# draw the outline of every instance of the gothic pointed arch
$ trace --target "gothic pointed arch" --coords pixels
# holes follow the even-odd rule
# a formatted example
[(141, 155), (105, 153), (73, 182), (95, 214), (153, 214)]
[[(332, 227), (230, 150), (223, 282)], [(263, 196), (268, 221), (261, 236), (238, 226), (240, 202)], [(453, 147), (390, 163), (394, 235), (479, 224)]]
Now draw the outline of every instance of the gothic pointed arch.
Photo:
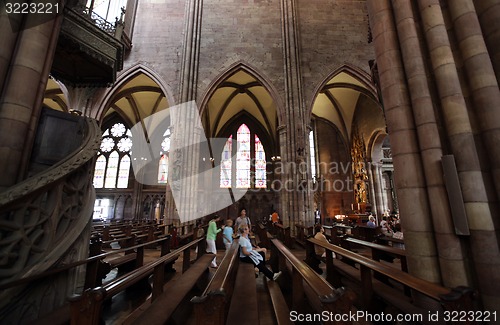
[(274, 141), (277, 141), (276, 131), (277, 127), (284, 118), (284, 109), (277, 91), (268, 78), (246, 63), (237, 62), (219, 75), (211, 82), (200, 104), (202, 119), (207, 137), (211, 137), (220, 132), (220, 128), (226, 123), (228, 119), (235, 115), (244, 108), (264, 125), (268, 133), (272, 135)]
[[(114, 86), (106, 92), (96, 112), (96, 118), (101, 122), (110, 112), (110, 110), (118, 111), (122, 117), (136, 123), (141, 119), (155, 113), (156, 111), (170, 107), (175, 102), (172, 90), (167, 85), (163, 78), (152, 69), (142, 64), (137, 64), (124, 71), (119, 77)], [(148, 111), (140, 108), (136, 104), (142, 100), (147, 100), (151, 107)]]
[(329, 74), (317, 87), (308, 111), (310, 114), (311, 118), (318, 117), (324, 118), (337, 126), (341, 132), (342, 136), (349, 142), (356, 115), (359, 115), (358, 110), (359, 106), (370, 107), (373, 111), (373, 113), (383, 117), (381, 106), (378, 100), (376, 89), (369, 74), (354, 66), (348, 64), (344, 64)]

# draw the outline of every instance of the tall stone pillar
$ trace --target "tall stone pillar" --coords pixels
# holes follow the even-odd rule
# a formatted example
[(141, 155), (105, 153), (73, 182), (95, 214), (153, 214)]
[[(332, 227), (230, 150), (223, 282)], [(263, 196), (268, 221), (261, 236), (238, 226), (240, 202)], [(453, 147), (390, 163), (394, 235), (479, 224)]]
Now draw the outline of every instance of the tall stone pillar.
[(374, 215), (378, 209), (379, 201), (376, 193), (375, 180), (373, 172), (372, 161), (368, 161), (367, 164), (368, 168), (366, 168), (368, 175), (369, 183), (368, 181), (369, 193), (369, 198), (368, 203), (372, 204), (371, 205), (371, 210)]
[(500, 304), (500, 292), (491, 283), (500, 283), (500, 274), (496, 271), (500, 266), (500, 255), (496, 232), (494, 226), (495, 222), (488, 198), (495, 194), (489, 191), (494, 188), (490, 175), (481, 168), (481, 160), (485, 161), (477, 147), (467, 105), (463, 93), (447, 30), (439, 0), (419, 1), (419, 8), (430, 58), (437, 87), (443, 120), (451, 150), (455, 158), (470, 231), (470, 241), (471, 258), (474, 264), (475, 278), (484, 306), (491, 309)]
[[(472, 0), (458, 0), (449, 2), (449, 11), (452, 20), (457, 41), (460, 45), (459, 47), (472, 97), (472, 105), (478, 119), (482, 140), (486, 148), (485, 151), (489, 159), (489, 163), (493, 177), (493, 184), (495, 185), (497, 194), (497, 202), (500, 198), (500, 147), (497, 142), (500, 138), (500, 105), (500, 92), (498, 83), (483, 35), (477, 14), (475, 10)], [(496, 227), (498, 230), (498, 221)], [(500, 19), (500, 14), (497, 18)]]
[(0, 31), (2, 31), (2, 45), (0, 48), (0, 93), (3, 93), (3, 88), (5, 84), (7, 74), (9, 70), (11, 58), (15, 50), (15, 46), (19, 35), (20, 24), (22, 23), (22, 15), (13, 15), (9, 17), (6, 12), (5, 7), (5, 3), (3, 0), (0, 4)]
[[(24, 179), (34, 139), (45, 89), (53, 59), (59, 33), (62, 15), (49, 20), (40, 20), (39, 14), (22, 14), (22, 23), (31, 28), (25, 29), (21, 28), (17, 36), (11, 34), (12, 32), (8, 17), (0, 16), (2, 42), (0, 73), (2, 88), (0, 100), (0, 157), (1, 155), (0, 165), (3, 175), (0, 179), (0, 191), (4, 190), (21, 180)], [(4, 44), (4, 37), (8, 42)]]
[(452, 287), (471, 283), (467, 275), (462, 246), (459, 239), (455, 234), (447, 193), (444, 184), (441, 160), (443, 153), (441, 139), (434, 111), (432, 99), (427, 79), (425, 66), (423, 58), (427, 56), (422, 53), (416, 26), (411, 1), (407, 0), (400, 1), (392, 0), (392, 2), (404, 66), (411, 102), (412, 109), (419, 141), (420, 151), (428, 197), (430, 204), (431, 213), (443, 284)]
[(379, 74), (387, 125), (391, 141), (394, 168), (396, 172), (394, 180), (398, 195), (398, 202), (402, 225), (405, 230), (405, 241), (408, 261), (409, 273), (432, 282), (442, 282), (433, 233), (433, 228), (425, 185), (425, 179), (421, 159), (419, 155), (420, 150), (405, 77), (391, 5), (388, 0), (368, 0), (368, 9)]
[(489, 54), (495, 73), (497, 81), (500, 80), (500, 27), (497, 23), (500, 16), (500, 0), (492, 0), (488, 1), (482, 0), (473, 0), (473, 3), (478, 16), (484, 38)]
[[(177, 111), (176, 116), (172, 115), (172, 119), (176, 126), (172, 130), (172, 145), (174, 152), (170, 152), (169, 174), (182, 181), (177, 184), (170, 184), (173, 191), (181, 191), (176, 202), (176, 210), (181, 218), (188, 215), (190, 220), (181, 220), (181, 222), (190, 221), (196, 216), (201, 217), (196, 211), (199, 182), (197, 177), (191, 177), (196, 175), (198, 170), (200, 141), (205, 139), (198, 110), (195, 104), (199, 69), (199, 59), (201, 35), (202, 15), (203, 0), (190, 0), (186, 2), (184, 40), (180, 74), (179, 105), (186, 105)], [(172, 194), (166, 191), (166, 200), (170, 199), (173, 204)], [(179, 188), (174, 188), (179, 184), (183, 185)]]
[(378, 178), (378, 182), (380, 187), (380, 191), (382, 202), (383, 202), (381, 210), (381, 214), (379, 215), (379, 219), (381, 219), (382, 214), (387, 210), (389, 206), (387, 194), (387, 190), (385, 185), (386, 183), (383, 176), (383, 170), (380, 164), (376, 166), (376, 177)]
[(371, 165), (370, 172), (370, 178), (373, 185), (374, 191), (374, 195), (373, 200), (372, 204), (374, 204), (374, 209), (372, 209), (374, 214), (376, 214), (377, 218), (380, 219), (385, 209), (387, 209), (383, 198), (383, 194), (384, 190), (382, 186), (381, 180), (381, 176), (380, 163), (375, 163), (371, 162), (370, 167)]
[(285, 218), (285, 225), (290, 225), (293, 235), (295, 231), (294, 224), (301, 222), (306, 223), (313, 222), (312, 204), (313, 200), (311, 188), (310, 165), (308, 154), (308, 144), (306, 134), (309, 123), (305, 119), (304, 113), (305, 109), (302, 92), (302, 77), (300, 65), (299, 44), (299, 30), (296, 4), (296, 0), (281, 0), (283, 55), (284, 60), (286, 125), (285, 139), (280, 138), (282, 163), (285, 167), (282, 178), (284, 184), (288, 184), (287, 195), (282, 196), (282, 206), (287, 205), (288, 214)]

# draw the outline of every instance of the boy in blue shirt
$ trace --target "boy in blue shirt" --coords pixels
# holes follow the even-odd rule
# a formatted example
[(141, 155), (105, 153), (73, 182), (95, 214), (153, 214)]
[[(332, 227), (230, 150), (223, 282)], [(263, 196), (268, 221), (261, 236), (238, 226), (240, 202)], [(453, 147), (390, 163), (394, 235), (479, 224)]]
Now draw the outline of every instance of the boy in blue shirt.
[(226, 226), (223, 231), (223, 242), (225, 246), (226, 250), (226, 252), (228, 251), (233, 241), (233, 227), (232, 229), (233, 222), (231, 219), (227, 219), (226, 222)]

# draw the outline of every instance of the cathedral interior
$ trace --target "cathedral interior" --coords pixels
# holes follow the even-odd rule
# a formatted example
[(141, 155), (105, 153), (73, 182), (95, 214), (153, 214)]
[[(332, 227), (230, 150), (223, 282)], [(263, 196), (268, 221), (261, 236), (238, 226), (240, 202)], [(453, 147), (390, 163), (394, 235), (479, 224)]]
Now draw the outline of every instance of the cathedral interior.
[(199, 223), (208, 221), (213, 214), (234, 221), (243, 207), (254, 225), (267, 219), (275, 210), (292, 237), (299, 237), (297, 225), (332, 224), (345, 219), (375, 217), (377, 225), (387, 216), (396, 216), (402, 228), (409, 275), (449, 288), (466, 287), (474, 289), (476, 310), (496, 311), (500, 305), (500, 219), (498, 202), (500, 198), (500, 0), (467, 0), (218, 0), (49, 0), (0, 2), (0, 191), (0, 324), (29, 324), (66, 303), (69, 295), (80, 294), (85, 272), (77, 268), (53, 280), (15, 285), (10, 284), (89, 257), (89, 244), (93, 223), (147, 221), (174, 227), (179, 236), (187, 234)]

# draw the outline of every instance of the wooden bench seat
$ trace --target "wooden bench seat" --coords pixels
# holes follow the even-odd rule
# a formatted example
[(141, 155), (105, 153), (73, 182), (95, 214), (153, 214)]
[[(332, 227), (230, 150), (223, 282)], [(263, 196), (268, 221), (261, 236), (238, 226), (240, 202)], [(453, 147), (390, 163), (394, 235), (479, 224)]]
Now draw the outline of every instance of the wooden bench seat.
[(270, 296), (277, 324), (280, 325), (290, 325), (294, 323), (290, 319), (290, 311), (287, 304), (280, 287), (277, 282), (267, 279), (265, 282)]
[(210, 282), (204, 291), (200, 296), (193, 297), (190, 301), (194, 304), (195, 324), (201, 324), (205, 323), (212, 324), (218, 324), (222, 325), (226, 324), (227, 313), (229, 309), (229, 303), (233, 294), (236, 275), (239, 264), (239, 243), (235, 240), (221, 262)]
[(111, 269), (118, 267), (119, 267), (128, 263), (135, 262), (137, 258), (137, 253), (129, 253), (131, 254), (127, 254), (107, 260), (105, 262), (109, 263)]
[(234, 285), (234, 291), (231, 299), (226, 324), (254, 325), (259, 323), (259, 317), (258, 302), (256, 286), (255, 269), (253, 264), (240, 262), (238, 268)]
[(170, 281), (165, 284), (163, 288), (163, 293), (152, 302), (149, 300), (142, 305), (127, 317), (123, 324), (163, 324), (167, 323), (169, 319), (179, 305), (186, 297), (200, 278), (207, 270), (214, 256), (213, 254), (206, 254), (201, 257), (184, 273), (178, 278)]

